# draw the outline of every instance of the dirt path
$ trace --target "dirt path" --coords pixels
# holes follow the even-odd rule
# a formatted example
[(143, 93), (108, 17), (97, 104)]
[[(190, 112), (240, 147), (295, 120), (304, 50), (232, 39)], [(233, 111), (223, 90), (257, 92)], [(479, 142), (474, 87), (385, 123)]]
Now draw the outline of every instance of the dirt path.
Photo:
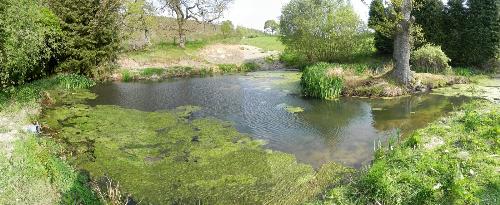
[(129, 58), (123, 58), (118, 61), (120, 67), (135, 70), (140, 70), (146, 68), (167, 68), (177, 66), (199, 68), (214, 67), (220, 64), (235, 64), (240, 65), (245, 63), (252, 62), (259, 64), (262, 70), (272, 70), (284, 67), (278, 61), (280, 52), (276, 51), (265, 51), (257, 47), (244, 45), (213, 44), (215, 45), (210, 45), (202, 49), (194, 56), (190, 57), (192, 59), (181, 59), (174, 63), (143, 62), (141, 63)]

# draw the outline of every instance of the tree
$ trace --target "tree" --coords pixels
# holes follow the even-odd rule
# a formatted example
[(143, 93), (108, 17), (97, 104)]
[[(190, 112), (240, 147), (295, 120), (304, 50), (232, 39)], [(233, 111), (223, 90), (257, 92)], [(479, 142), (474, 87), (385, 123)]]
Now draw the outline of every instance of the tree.
[(412, 11), (412, 15), (415, 16), (415, 23), (420, 26), (427, 42), (437, 45), (441, 45), (445, 42), (446, 34), (444, 31), (444, 3), (440, 0), (416, 0), (416, 4), (420, 6)]
[(221, 26), (221, 30), (224, 38), (227, 38), (234, 30), (234, 26), (230, 20), (226, 20), (228, 21), (224, 21)]
[(121, 28), (119, 24), (120, 16), (119, 12), (122, 5), (122, 0), (102, 0), (84, 1), (62, 0), (47, 0), (50, 7), (60, 19), (64, 43), (64, 51), (58, 56), (59, 64), (57, 71), (81, 74), (91, 77), (101, 77), (108, 73), (114, 67), (112, 63), (116, 60), (120, 44), (119, 32)]
[[(139, 47), (150, 45), (151, 28), (155, 23), (155, 18), (154, 14), (155, 12), (151, 1), (145, 0), (126, 0), (124, 3), (124, 10), (122, 18), (123, 28), (122, 35), (124, 39), (129, 39), (134, 38), (134, 34), (140, 33), (141, 39), (138, 43), (135, 39), (134, 47), (138, 46)], [(137, 46), (136, 44), (141, 44)]]
[(442, 46), (444, 51), (452, 60), (452, 65), (466, 65), (467, 53), (463, 51), (469, 42), (470, 41), (465, 40), (465, 29), (467, 25), (467, 11), (464, 6), (465, 0), (449, 0), (446, 9), (445, 8), (444, 25), (443, 31), (447, 34)]
[(279, 24), (274, 20), (268, 20), (265, 22), (264, 29), (264, 30), (272, 34), (275, 34), (279, 29)]
[(229, 4), (235, 0), (161, 0), (163, 7), (175, 17), (177, 25), (177, 29), (179, 40), (179, 45), (181, 48), (185, 48), (186, 38), (186, 32), (188, 31), (185, 27), (186, 22), (189, 20), (194, 20), (200, 22), (211, 23), (218, 19), (222, 18), (224, 11), (228, 9)]
[(393, 72), (393, 75), (397, 81), (405, 85), (409, 85), (412, 80), (412, 76), (410, 70), (410, 54), (411, 50), (410, 39), (410, 33), (412, 21), (411, 10), (412, 12), (412, 0), (403, 0), (402, 5), (392, 4), (399, 11), (397, 14), (397, 24), (395, 30), (394, 47), (394, 51), (393, 56), (395, 63), (395, 68)]
[(468, 0), (467, 3), (469, 10), (467, 21), (468, 25), (466, 26), (465, 37), (470, 43), (464, 50), (467, 54), (467, 64), (471, 65), (482, 66), (489, 61), (494, 59), (499, 54), (500, 44), (500, 2), (497, 0)]
[(375, 39), (375, 46), (378, 53), (383, 54), (393, 54), (393, 43), (392, 32), (391, 28), (394, 23), (390, 17), (389, 17), (385, 7), (382, 0), (373, 0), (370, 5), (368, 26), (376, 31), (374, 35)]
[(361, 21), (348, 2), (340, 0), (326, 0), (322, 1), (312, 0), (293, 0), (283, 8), (280, 23), (281, 40), (293, 53), (297, 53), (304, 56), (311, 62), (324, 61), (328, 62), (349, 60), (358, 53), (355, 52), (364, 49), (360, 39), (363, 35), (363, 29)]

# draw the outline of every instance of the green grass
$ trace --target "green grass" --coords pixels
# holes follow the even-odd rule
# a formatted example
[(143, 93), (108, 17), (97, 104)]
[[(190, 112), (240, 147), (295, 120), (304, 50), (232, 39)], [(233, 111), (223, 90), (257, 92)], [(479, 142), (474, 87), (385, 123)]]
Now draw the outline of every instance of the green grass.
[(60, 89), (64, 89), (68, 90), (77, 89), (88, 88), (96, 84), (95, 82), (85, 77), (73, 74), (64, 74), (49, 78), (35, 81), (31, 83), (15, 87), (8, 88), (0, 92), (0, 108), (6, 106), (10, 103), (26, 104), (40, 100), (42, 97), (43, 91), (49, 90)]
[[(101, 203), (88, 184), (89, 178), (73, 168), (60, 157), (62, 147), (46, 139), (20, 132), (15, 137), (14, 143), (6, 142), (0, 142), (0, 179), (0, 204), (97, 204)], [(76, 75), (61, 75), (40, 80), (4, 91), (4, 101), (3, 106), (0, 110), (0, 116), (14, 119), (18, 123), (27, 123), (39, 117), (24, 113), (38, 113), (34, 111), (41, 106), (41, 100), (53, 102), (57, 101), (61, 104), (72, 102), (82, 102), (79, 97), (83, 96), (91, 97), (88, 93), (78, 94), (80, 90), (93, 86), (94, 82), (84, 77)], [(1, 125), (1, 132), (6, 132), (18, 129), (9, 125)], [(13, 143), (13, 151), (9, 152), (5, 147), (10, 147)], [(12, 155), (7, 158), (7, 151)]]
[(331, 64), (323, 63), (319, 63), (312, 66), (307, 67), (303, 72), (301, 79), (301, 83), (303, 94), (306, 96), (314, 97), (322, 99), (327, 99), (331, 100), (339, 97), (342, 91), (343, 87), (343, 83), (342, 79), (338, 76), (328, 76), (327, 73), (328, 70), (331, 66)]
[(141, 75), (144, 76), (149, 77), (155, 75), (160, 76), (165, 73), (166, 70), (162, 68), (146, 68), (141, 71)]
[(477, 101), (464, 106), (461, 111), (455, 112), (451, 116), (434, 123), (423, 129), (417, 131), (401, 142), (395, 143), (399, 140), (391, 140), (392, 144), (378, 150), (372, 166), (367, 170), (360, 173), (358, 177), (350, 183), (344, 183), (333, 188), (325, 194), (327, 200), (320, 203), (329, 204), (333, 203), (342, 204), (480, 204), (500, 204), (500, 174), (498, 170), (500, 163), (500, 137), (500, 111), (498, 105), (483, 101)]
[(279, 51), (281, 52), (285, 50), (285, 46), (280, 41), (279, 37), (271, 36), (262, 36), (264, 37), (246, 38), (241, 40), (240, 43), (246, 45), (254, 46), (262, 49), (266, 51)]
[(6, 159), (4, 155), (0, 155), (0, 185), (3, 189), (0, 193), (0, 204), (10, 204), (14, 203), (29, 204), (100, 204), (99, 200), (87, 183), (90, 180), (84, 175), (75, 170), (65, 162), (56, 156), (52, 151), (57, 149), (56, 145), (50, 143), (42, 139), (37, 140), (35, 136), (26, 136), (25, 139), (17, 140), (11, 159)]
[(182, 59), (197, 60), (197, 54), (202, 48), (209, 43), (206, 41), (193, 41), (187, 43), (185, 49), (179, 47), (175, 44), (167, 42), (162, 42), (154, 45), (144, 50), (127, 52), (123, 54), (126, 57), (134, 60), (139, 62), (158, 63), (171, 63), (176, 62)]

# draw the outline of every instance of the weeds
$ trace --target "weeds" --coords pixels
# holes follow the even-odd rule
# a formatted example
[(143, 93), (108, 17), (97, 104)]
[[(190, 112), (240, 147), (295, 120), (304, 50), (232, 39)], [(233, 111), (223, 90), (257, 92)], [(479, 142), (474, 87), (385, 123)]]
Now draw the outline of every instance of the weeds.
[[(102, 183), (99, 183), (95, 181), (92, 182), (92, 184), (94, 192), (98, 194), (98, 195), (105, 204), (112, 205), (128, 205), (131, 201), (131, 195), (126, 195), (122, 194), (120, 189), (120, 185), (117, 181), (116, 183), (112, 181), (109, 177), (105, 176), (102, 180)], [(101, 184), (105, 184), (103, 185), (104, 189), (101, 189)]]
[(312, 66), (307, 67), (304, 71), (301, 79), (301, 83), (303, 90), (304, 95), (324, 99), (334, 99), (339, 97), (342, 91), (343, 85), (343, 80), (338, 76), (330, 76), (326, 73), (328, 69), (332, 65), (325, 63), (319, 63)]

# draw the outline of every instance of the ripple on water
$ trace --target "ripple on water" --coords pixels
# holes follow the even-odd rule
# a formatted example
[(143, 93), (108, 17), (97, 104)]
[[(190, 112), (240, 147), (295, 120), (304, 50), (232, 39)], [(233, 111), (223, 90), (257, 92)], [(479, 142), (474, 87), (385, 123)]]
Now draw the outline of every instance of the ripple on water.
[[(89, 102), (92, 105), (116, 105), (146, 111), (153, 111), (169, 109), (185, 105), (193, 105), (203, 107), (194, 117), (212, 117), (233, 122), (235, 127), (240, 131), (267, 142), (266, 147), (294, 154), (299, 161), (318, 167), (329, 161), (336, 161), (358, 168), (372, 159), (374, 142), (384, 142), (398, 127), (405, 133), (424, 126), (465, 101), (468, 98), (427, 95), (388, 100), (377, 100), (345, 98), (335, 101), (327, 101), (303, 98), (298, 93), (300, 74), (288, 72), (274, 72), (266, 73), (260, 72), (248, 76), (234, 75), (203, 78), (180, 79), (156, 83), (143, 82), (103, 84), (94, 88), (99, 97)], [(282, 107), (286, 105), (303, 108), (305, 112), (291, 113)]]

